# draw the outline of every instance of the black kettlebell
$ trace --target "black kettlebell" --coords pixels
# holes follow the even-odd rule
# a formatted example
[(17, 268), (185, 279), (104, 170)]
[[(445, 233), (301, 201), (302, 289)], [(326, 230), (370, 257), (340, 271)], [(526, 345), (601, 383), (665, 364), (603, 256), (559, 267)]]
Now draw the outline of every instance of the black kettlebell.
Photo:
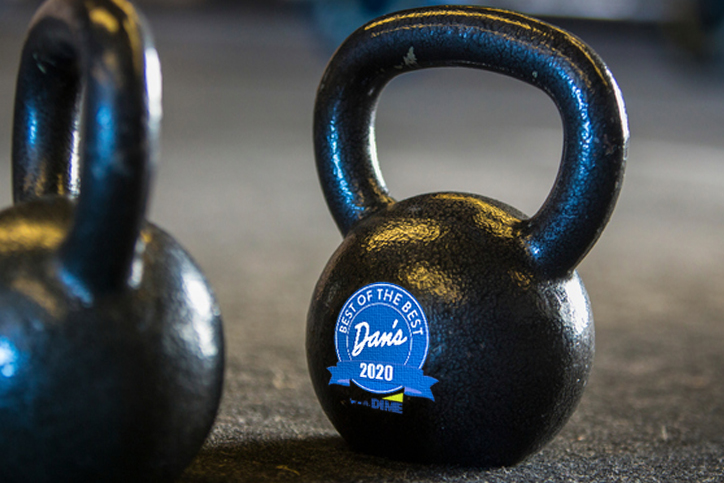
[[(485, 8), (445, 6), (404, 11), (379, 18), (360, 28), (341, 45), (327, 67), (317, 94), (314, 123), (317, 168), (328, 206), (345, 239), (324, 270), (315, 289), (308, 316), (307, 339), (308, 365), (316, 394), (333, 425), (355, 450), (405, 460), (490, 467), (515, 464), (540, 448), (558, 432), (577, 405), (587, 381), (594, 352), (593, 321), (585, 288), (574, 269), (591, 247), (609, 219), (622, 182), (628, 132), (623, 100), (613, 77), (598, 56), (579, 39), (555, 27), (515, 13)], [(503, 73), (539, 87), (551, 96), (563, 117), (564, 139), (562, 163), (551, 194), (532, 218), (500, 202), (477, 195), (447, 192), (421, 195), (398, 202), (389, 196), (377, 163), (373, 127), (376, 101), (387, 81), (404, 72), (439, 66), (473, 67)]]
[(31, 23), (22, 56), (17, 89), (13, 143), (14, 206), (0, 213), (0, 482), (171, 481), (177, 477), (196, 455), (212, 426), (221, 396), (224, 354), (221, 317), (215, 298), (203, 274), (183, 248), (162, 230), (144, 220), (150, 183), (157, 150), (161, 113), (161, 81), (158, 57), (140, 15), (124, 0), (50, 0), (41, 7)]

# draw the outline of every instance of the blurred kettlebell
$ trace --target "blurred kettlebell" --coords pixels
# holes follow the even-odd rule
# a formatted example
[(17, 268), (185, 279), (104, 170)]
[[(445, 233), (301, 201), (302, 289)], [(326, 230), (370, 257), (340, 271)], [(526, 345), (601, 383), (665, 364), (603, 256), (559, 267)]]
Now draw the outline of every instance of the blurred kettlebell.
[(181, 246), (162, 230), (144, 220), (150, 182), (157, 151), (161, 114), (161, 82), (159, 61), (144, 23), (132, 6), (124, 0), (48, 0), (35, 15), (26, 38), (18, 79), (13, 140), (13, 182), (15, 205), (0, 214), (0, 482), (170, 481), (178, 477), (200, 449), (215, 418), (221, 395), (224, 357), (222, 323), (217, 303), (204, 275)]
[[(330, 62), (319, 86), (315, 108), (314, 133), (317, 168), (328, 206), (344, 238), (324, 270), (314, 292), (308, 316), (306, 343), (309, 369), (316, 394), (333, 425), (355, 450), (398, 459), (489, 467), (513, 465), (542, 447), (558, 432), (577, 405), (587, 381), (594, 352), (594, 327), (587, 294), (574, 268), (593, 245), (610, 216), (622, 182), (628, 135), (624, 103), (614, 79), (600, 58), (579, 39), (555, 27), (515, 13), (484, 8), (447, 6), (411, 10), (384, 16), (360, 28), (343, 43)], [(390, 197), (379, 170), (374, 143), (374, 114), (379, 93), (390, 79), (405, 72), (436, 66), (474, 67), (503, 73), (543, 89), (552, 97), (562, 116), (564, 135), (562, 163), (551, 194), (532, 218), (500, 202), (477, 195), (447, 192), (421, 195), (398, 202)]]

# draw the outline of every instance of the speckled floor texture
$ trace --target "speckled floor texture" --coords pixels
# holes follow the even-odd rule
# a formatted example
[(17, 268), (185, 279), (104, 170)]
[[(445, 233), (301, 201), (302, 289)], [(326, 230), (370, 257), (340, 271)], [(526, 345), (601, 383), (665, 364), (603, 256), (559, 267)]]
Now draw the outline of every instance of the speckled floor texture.
[[(543, 450), (518, 466), (494, 470), (406, 464), (352, 452), (329, 424), (316, 401), (306, 369), (304, 341), (307, 308), (316, 279), (341, 238), (327, 212), (316, 177), (312, 153), (311, 117), (316, 87), (333, 47), (319, 36), (313, 20), (289, 4), (253, 8), (228, 4), (172, 10), (156, 3), (145, 9), (155, 34), (164, 72), (164, 122), (162, 161), (156, 178), (150, 218), (176, 236), (193, 254), (216, 289), (225, 321), (227, 364), (225, 392), (217, 422), (204, 448), (182, 477), (181, 482), (293, 481), (627, 482), (724, 481), (724, 137), (724, 83), (722, 77), (690, 60), (658, 28), (610, 23), (570, 23), (569, 28), (593, 46), (609, 64), (627, 100), (632, 134), (627, 175), (618, 207), (603, 237), (578, 269), (590, 294), (597, 327), (597, 351), (593, 372), (580, 406), (560, 434)], [(423, 192), (449, 190), (473, 192), (500, 199), (532, 215), (546, 196), (558, 166), (562, 134), (556, 109), (545, 95), (516, 81), (480, 71), (440, 69), (397, 78), (382, 95), (377, 124), (379, 156), (389, 189), (397, 199)], [(22, 39), (33, 9), (12, 3), (0, 3), (0, 172), (2, 205), (10, 205), (9, 155), (14, 85)]]

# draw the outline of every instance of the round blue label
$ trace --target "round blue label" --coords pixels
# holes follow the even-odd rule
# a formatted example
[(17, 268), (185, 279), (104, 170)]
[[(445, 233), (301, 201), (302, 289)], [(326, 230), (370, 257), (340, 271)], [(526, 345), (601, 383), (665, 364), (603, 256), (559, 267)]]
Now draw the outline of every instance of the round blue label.
[(437, 380), (423, 375), (421, 369), (427, 357), (429, 342), (428, 324), (423, 309), (415, 298), (403, 288), (389, 283), (373, 283), (358, 290), (349, 298), (339, 313), (335, 329), (335, 343), (339, 364), (329, 369), (332, 374), (330, 384), (349, 385), (351, 380), (361, 388), (373, 393), (386, 394), (404, 390), (405, 394), (433, 399), (430, 387)]

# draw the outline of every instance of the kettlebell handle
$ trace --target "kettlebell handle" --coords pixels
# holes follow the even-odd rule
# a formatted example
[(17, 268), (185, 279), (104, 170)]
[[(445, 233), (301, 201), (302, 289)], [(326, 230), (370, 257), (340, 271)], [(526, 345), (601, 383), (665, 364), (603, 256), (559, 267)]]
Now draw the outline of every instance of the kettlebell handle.
[(552, 98), (562, 117), (564, 140), (562, 160), (553, 188), (543, 205), (532, 218), (520, 221), (519, 235), (541, 272), (551, 277), (563, 276), (573, 270), (597, 239), (611, 214), (622, 182), (629, 133), (624, 105), (618, 86), (602, 60), (579, 39), (553, 26), (512, 12), (476, 7), (441, 6), (404, 11), (382, 17), (360, 28), (342, 44), (329, 64), (320, 84), (315, 105), (314, 126), (315, 152), (318, 172), (328, 206), (342, 234), (346, 235), (356, 223), (394, 203), (388, 192), (378, 165), (374, 137), (375, 106), (383, 87), (396, 75), (423, 68), (446, 66), (471, 67), (503, 73), (538, 87)]
[[(38, 11), (31, 23), (23, 50), (16, 94), (13, 140), (13, 190), (16, 203), (51, 194), (78, 197), (73, 224), (58, 253), (63, 277), (81, 291), (93, 293), (127, 286), (138, 237), (145, 218), (151, 173), (156, 158), (161, 116), (161, 82), (158, 58), (143, 21), (126, 0), (49, 0)], [(79, 163), (82, 186), (78, 188)]]

